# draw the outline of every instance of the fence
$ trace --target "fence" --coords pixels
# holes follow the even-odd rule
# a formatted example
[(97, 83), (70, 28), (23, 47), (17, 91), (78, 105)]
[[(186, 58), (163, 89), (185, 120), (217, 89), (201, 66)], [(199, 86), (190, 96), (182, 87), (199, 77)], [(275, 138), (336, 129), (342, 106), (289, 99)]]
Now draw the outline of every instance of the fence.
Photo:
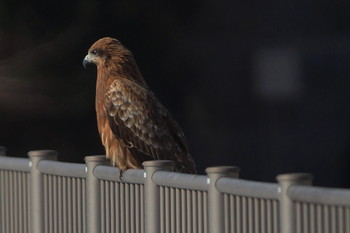
[(173, 165), (172, 161), (149, 161), (144, 163), (144, 170), (127, 170), (120, 180), (118, 168), (106, 166), (104, 156), (89, 156), (85, 158), (86, 164), (78, 164), (58, 162), (56, 151), (29, 151), (29, 159), (5, 157), (4, 148), (0, 148), (0, 233), (106, 233), (118, 232), (127, 233), (226, 233), (230, 232), (245, 233), (290, 233), (294, 232), (335, 233), (350, 232), (350, 190), (311, 187), (311, 174), (287, 174), (277, 176), (278, 184), (249, 181), (238, 179), (238, 167), (211, 167), (206, 169), (207, 176), (184, 174), (172, 172)]

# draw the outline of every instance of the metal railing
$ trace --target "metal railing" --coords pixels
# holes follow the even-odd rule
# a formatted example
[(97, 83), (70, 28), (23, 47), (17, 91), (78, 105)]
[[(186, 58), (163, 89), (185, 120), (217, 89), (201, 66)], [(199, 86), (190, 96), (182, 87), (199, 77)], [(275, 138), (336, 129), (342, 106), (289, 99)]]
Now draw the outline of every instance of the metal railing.
[(0, 147), (0, 233), (109, 233), (113, 232), (132, 233), (250, 233), (272, 233), (276, 232), (287, 233), (298, 232), (337, 233), (350, 232), (350, 190), (311, 187), (311, 175), (302, 173), (281, 175), (277, 176), (278, 184), (249, 181), (238, 179), (239, 169), (235, 167), (212, 167), (206, 169), (207, 176), (176, 173), (172, 171), (174, 165), (172, 161), (149, 161), (144, 163), (144, 170), (127, 170), (119, 179), (119, 169), (106, 165), (105, 156), (89, 156), (85, 158), (86, 164), (65, 163), (56, 161), (58, 152), (47, 150), (29, 152), (29, 159), (6, 157), (5, 148)]

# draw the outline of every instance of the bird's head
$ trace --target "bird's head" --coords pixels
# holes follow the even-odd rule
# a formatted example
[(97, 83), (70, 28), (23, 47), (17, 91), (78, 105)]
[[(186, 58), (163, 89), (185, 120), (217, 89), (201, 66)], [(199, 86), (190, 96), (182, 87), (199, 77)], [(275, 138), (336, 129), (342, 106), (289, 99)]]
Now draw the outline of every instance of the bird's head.
[(85, 57), (83, 61), (83, 65), (85, 68), (87, 64), (94, 64), (98, 66), (102, 64), (106, 63), (106, 60), (111, 58), (113, 55), (113, 57), (117, 57), (121, 55), (127, 51), (127, 49), (116, 39), (108, 37), (107, 37), (100, 39), (93, 44), (88, 51), (88, 53)]
[(138, 67), (135, 61), (133, 54), (116, 39), (108, 37), (100, 39), (93, 44), (88, 51), (88, 53), (85, 57), (83, 61), (84, 68), (87, 64), (91, 63), (96, 65), (98, 69), (98, 78), (106, 75), (110, 78), (115, 78), (122, 77), (131, 80), (135, 81), (143, 86), (147, 86), (143, 79)]

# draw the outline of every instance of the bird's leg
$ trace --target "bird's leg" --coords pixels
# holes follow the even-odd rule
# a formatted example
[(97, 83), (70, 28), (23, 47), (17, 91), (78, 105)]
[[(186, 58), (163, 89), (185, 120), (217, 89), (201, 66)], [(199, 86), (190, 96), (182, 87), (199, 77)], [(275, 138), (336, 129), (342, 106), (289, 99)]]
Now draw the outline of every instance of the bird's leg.
[(125, 170), (119, 169), (119, 178), (122, 182), (123, 180), (123, 175), (124, 171)]

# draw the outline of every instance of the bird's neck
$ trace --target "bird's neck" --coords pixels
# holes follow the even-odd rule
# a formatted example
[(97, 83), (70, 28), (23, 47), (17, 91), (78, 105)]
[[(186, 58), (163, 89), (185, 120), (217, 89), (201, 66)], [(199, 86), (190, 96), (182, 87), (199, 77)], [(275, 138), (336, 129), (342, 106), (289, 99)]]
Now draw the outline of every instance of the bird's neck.
[(112, 77), (111, 79), (110, 76), (105, 70), (101, 69), (98, 68), (96, 84), (96, 99), (98, 98), (102, 100), (103, 99), (108, 87), (109, 87), (112, 81)]
[(138, 84), (142, 86), (147, 87), (146, 83), (143, 78), (140, 71), (138, 66), (132, 54), (131, 53), (127, 53), (111, 59), (104, 62), (106, 62), (102, 68), (101, 72), (106, 72), (108, 77), (114, 79), (127, 79)]
[(103, 72), (98, 71), (96, 83), (96, 89), (95, 106), (97, 118), (97, 124), (99, 133), (101, 134), (103, 130), (108, 123), (107, 114), (106, 115), (107, 110), (106, 109), (105, 96), (109, 86), (111, 82), (109, 81), (108, 74)]

